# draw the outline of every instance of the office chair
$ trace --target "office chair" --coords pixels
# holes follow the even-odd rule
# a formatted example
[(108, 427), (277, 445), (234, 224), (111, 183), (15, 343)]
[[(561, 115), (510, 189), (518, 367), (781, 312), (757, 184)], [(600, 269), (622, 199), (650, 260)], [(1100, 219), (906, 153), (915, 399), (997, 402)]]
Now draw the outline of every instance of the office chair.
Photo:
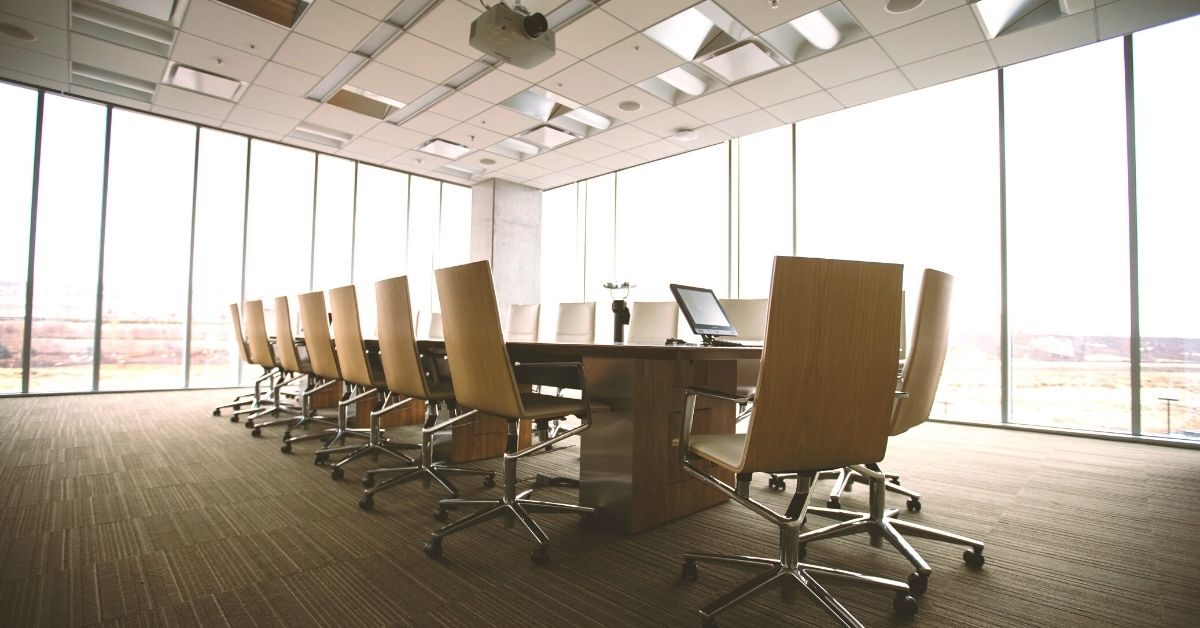
[[(896, 518), (896, 510), (886, 510), (886, 493), (887, 477), (877, 466), (871, 467), (866, 463), (879, 463), (874, 459), (849, 465), (836, 465), (849, 468), (869, 480), (869, 513), (860, 513), (834, 509), (812, 508), (809, 513), (842, 520), (838, 523), (799, 535), (801, 553), (808, 542), (862, 532), (870, 533), (872, 545), (879, 546), (884, 538), (917, 569), (909, 577), (908, 582), (914, 594), (919, 595), (927, 589), (931, 567), (906, 540), (903, 534), (966, 546), (962, 559), (972, 568), (981, 568), (985, 562), (982, 541)], [(891, 414), (889, 435), (896, 436), (926, 421), (931, 410), (943, 367), (948, 340), (950, 299), (953, 278), (949, 275), (932, 269), (925, 269), (912, 340), (899, 388), (900, 395)]]
[[(270, 382), (274, 375), (274, 369), (264, 369), (264, 373), (255, 380), (253, 392), (241, 394), (235, 397), (232, 402), (214, 407), (212, 416), (220, 416), (221, 410), (228, 409), (232, 411), (230, 417), (230, 422), (239, 422), (241, 414), (252, 414), (257, 412), (261, 404), (261, 385), (266, 382)], [(243, 363), (252, 364), (247, 343), (242, 326), (238, 303), (229, 304), (230, 319), (233, 325), (240, 358)]]
[(342, 453), (346, 454), (331, 466), (331, 479), (341, 480), (344, 473), (343, 467), (349, 462), (369, 454), (374, 455), (384, 454), (400, 459), (409, 464), (416, 463), (413, 459), (404, 454), (403, 450), (418, 449), (416, 445), (391, 443), (384, 438), (384, 431), (381, 427), (379, 410), (383, 405), (379, 397), (381, 388), (386, 386), (381, 365), (368, 359), (368, 355), (361, 331), (355, 285), (348, 285), (330, 290), (336, 354), (344, 385), (348, 388), (339, 404), (339, 428), (345, 424), (350, 407), (355, 406), (360, 399), (376, 397), (375, 405), (370, 413), (366, 444), (333, 446), (331, 441), (323, 448), (316, 452), (316, 459), (320, 465), (332, 454)]
[[(857, 461), (882, 459), (886, 448), (895, 379), (896, 317), (900, 308), (901, 265), (787, 257), (775, 257), (766, 335), (755, 401), (746, 434), (691, 434), (697, 398), (703, 396), (736, 403), (744, 399), (732, 393), (696, 388), (686, 389), (680, 441), (680, 462), (686, 471), (779, 527), (779, 553), (774, 559), (701, 553), (685, 553), (682, 574), (685, 580), (696, 580), (700, 561), (749, 568), (764, 568), (760, 574), (699, 610), (704, 625), (712, 625), (719, 614), (776, 585), (788, 592), (800, 587), (845, 626), (862, 626), (819, 582), (827, 579), (894, 591), (893, 609), (904, 615), (916, 612), (916, 602), (905, 583), (803, 562), (797, 538), (807, 510), (807, 490), (816, 471)], [(752, 473), (798, 471), (801, 485), (783, 515), (748, 496)]]
[[(281, 366), (273, 350), (266, 328), (263, 304), (261, 300), (246, 301), (243, 306), (246, 322), (247, 345), (251, 362), (267, 369), (273, 370), (275, 375), (271, 383), (269, 403), (262, 405), (259, 411), (247, 417), (244, 423), (245, 427), (252, 430), (252, 435), (256, 437), (261, 435), (261, 428), (284, 423), (290, 423), (298, 413), (295, 406), (283, 403), (283, 389), (299, 380), (301, 376), (293, 372), (289, 372)], [(276, 417), (268, 420), (264, 418), (269, 415)]]
[(663, 344), (666, 339), (675, 337), (678, 331), (678, 305), (673, 301), (668, 302), (637, 302), (633, 304), (629, 326), (625, 340), (625, 344)]
[[(767, 307), (767, 299), (720, 299), (730, 321), (738, 332), (737, 341), (762, 342), (765, 334)], [(739, 396), (753, 400), (758, 377), (760, 360), (737, 360), (737, 392)], [(744, 420), (749, 403), (739, 409), (738, 421)]]
[[(559, 441), (581, 433), (590, 426), (591, 415), (583, 364), (578, 362), (525, 363), (518, 365), (523, 369), (568, 369), (576, 373), (583, 393), (580, 400), (520, 392), (504, 341), (488, 262), (481, 261), (435, 271), (444, 327), (446, 348), (457, 402), (473, 410), (462, 415), (461, 420), (480, 412), (505, 418), (507, 422), (507, 443), (503, 461), (503, 496), (497, 500), (446, 499), (440, 502), (437, 517), (445, 520), (448, 508), (478, 506), (482, 509), (436, 530), (425, 546), (425, 553), (433, 559), (441, 556), (443, 538), (500, 515), (518, 519), (538, 543), (531, 556), (535, 564), (545, 564), (549, 559), (550, 539), (531, 516), (532, 512), (554, 512), (580, 514), (590, 519), (593, 508), (528, 499), (531, 489), (517, 493), (517, 460)], [(518, 450), (518, 425), (521, 419), (535, 420), (560, 417), (572, 414), (581, 418), (581, 425), (545, 442)]]
[(510, 304), (508, 322), (505, 328), (505, 339), (509, 341), (528, 342), (536, 342), (538, 338), (538, 333), (540, 318), (540, 304)]
[(555, 342), (568, 343), (582, 343), (589, 344), (595, 342), (596, 302), (582, 302), (578, 303), (559, 303), (558, 316), (556, 323)]
[[(451, 428), (462, 420), (456, 404), (451, 380), (438, 376), (443, 370), (435, 363), (443, 357), (420, 352), (414, 336), (407, 276), (381, 280), (375, 284), (378, 316), (379, 347), (388, 396), (382, 407), (372, 413), (372, 426), (376, 425), (379, 417), (416, 401), (424, 402), (426, 409), (426, 419), (422, 430), (421, 459), (403, 467), (370, 469), (362, 477), (364, 493), (358, 504), (364, 510), (372, 510), (375, 494), (388, 488), (416, 479), (422, 479), (427, 489), (431, 480), (435, 481), (454, 497), (458, 497), (458, 490), (446, 476), (450, 474), (482, 475), (484, 488), (495, 487), (495, 473), (478, 469), (451, 466), (433, 461), (433, 438), (435, 434)], [(376, 485), (376, 475), (392, 473), (400, 474)], [(439, 424), (436, 419), (443, 413), (450, 417)]]
[(318, 415), (312, 401), (313, 395), (339, 384), (339, 380), (323, 378), (314, 371), (306, 353), (301, 355), (298, 348), (298, 344), (292, 332), (289, 301), (287, 295), (275, 298), (276, 341), (275, 352), (283, 370), (291, 372), (302, 373), (307, 381), (298, 396), (300, 411), (299, 417), (289, 423), (283, 436), (282, 453), (291, 453), (291, 443), (297, 440), (321, 438), (333, 431), (328, 429), (293, 439), (291, 433), (299, 427), (307, 431), (313, 423), (328, 426), (336, 425), (331, 419)]

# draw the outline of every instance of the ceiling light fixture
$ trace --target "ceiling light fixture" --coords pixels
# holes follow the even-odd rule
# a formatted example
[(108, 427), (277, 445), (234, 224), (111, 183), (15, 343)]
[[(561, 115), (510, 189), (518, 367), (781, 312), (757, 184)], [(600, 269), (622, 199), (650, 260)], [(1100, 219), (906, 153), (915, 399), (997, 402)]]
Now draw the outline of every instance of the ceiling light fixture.
[(169, 61), (163, 83), (229, 101), (236, 101), (248, 86), (248, 83), (175, 63)]
[(821, 11), (817, 10), (800, 17), (790, 22), (794, 29), (814, 46), (823, 50), (829, 50), (837, 46), (841, 38), (841, 34), (837, 28)]
[(31, 32), (17, 25), (6, 22), (0, 22), (0, 35), (4, 35), (16, 39), (23, 41), (36, 41), (37, 37)]
[(584, 108), (577, 108), (565, 113), (564, 117), (571, 119), (599, 130), (607, 130), (611, 125), (611, 120), (604, 116)]
[(690, 142), (695, 140), (698, 138), (698, 134), (695, 130), (689, 129), (678, 129), (671, 135), (672, 139), (683, 142)]
[(639, 111), (642, 107), (641, 103), (633, 100), (627, 100), (619, 103), (618, 108), (623, 111), (630, 112), (634, 112)]
[(519, 135), (519, 139), (528, 141), (548, 149), (552, 149), (580, 138), (576, 135), (548, 125), (542, 125)]
[(662, 73), (656, 77), (667, 83), (678, 90), (687, 94), (694, 96), (704, 93), (707, 87), (703, 80), (700, 79), (688, 72), (681, 66)]
[(324, 101), (339, 90), (355, 73), (369, 61), (369, 57), (356, 53), (349, 53), (307, 93), (307, 97), (313, 100)]
[(885, 10), (889, 13), (896, 14), (904, 13), (915, 9), (922, 5), (924, 0), (888, 0), (885, 6)]
[(456, 159), (474, 150), (462, 145), (444, 140), (439, 138), (435, 138), (427, 142), (417, 149), (420, 151), (451, 159)]

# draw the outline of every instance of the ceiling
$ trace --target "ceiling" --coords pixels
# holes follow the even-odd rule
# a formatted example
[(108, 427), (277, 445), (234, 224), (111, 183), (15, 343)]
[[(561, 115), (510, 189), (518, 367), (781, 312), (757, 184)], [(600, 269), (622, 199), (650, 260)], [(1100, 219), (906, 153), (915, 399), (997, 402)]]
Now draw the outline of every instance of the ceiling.
[[(479, 0), (312, 0), (291, 29), (232, 6), (296, 5), (297, 0), (0, 0), (0, 77), (462, 184), (495, 177), (547, 189), (789, 123), (1132, 32), (1200, 12), (1196, 0), (1025, 0), (1024, 14), (989, 39), (983, 7), (1013, 0), (926, 0), (910, 12), (891, 14), (880, 0), (779, 0), (772, 9), (768, 0), (524, 0), (526, 9), (547, 13), (557, 41), (556, 55), (527, 70), (485, 55), (467, 44), (470, 25), (485, 8)], [(837, 44), (825, 51), (788, 23), (819, 8), (838, 30)], [(184, 77), (191, 69), (226, 77), (227, 97), (215, 97), (164, 82), (168, 75)], [(680, 40), (673, 28), (698, 17), (710, 19), (709, 30), (675, 52), (662, 44)], [(567, 143), (546, 149), (550, 134), (535, 133), (516, 144), (509, 139), (546, 124), (567, 131)], [(454, 159), (418, 150), (434, 138), (470, 151)], [(742, 80), (730, 80), (721, 73), (759, 63), (772, 69)], [(377, 109), (369, 116), (327, 101), (367, 103)], [(344, 84), (387, 105), (338, 90)]]

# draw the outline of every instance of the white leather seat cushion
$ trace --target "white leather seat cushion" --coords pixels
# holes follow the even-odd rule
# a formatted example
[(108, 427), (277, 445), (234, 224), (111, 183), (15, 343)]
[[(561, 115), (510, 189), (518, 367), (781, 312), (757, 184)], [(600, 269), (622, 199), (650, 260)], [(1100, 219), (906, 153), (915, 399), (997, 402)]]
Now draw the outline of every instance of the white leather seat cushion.
[(746, 438), (746, 434), (708, 434), (706, 435), (693, 435), (689, 441), (690, 451), (731, 471), (737, 471), (741, 465)]

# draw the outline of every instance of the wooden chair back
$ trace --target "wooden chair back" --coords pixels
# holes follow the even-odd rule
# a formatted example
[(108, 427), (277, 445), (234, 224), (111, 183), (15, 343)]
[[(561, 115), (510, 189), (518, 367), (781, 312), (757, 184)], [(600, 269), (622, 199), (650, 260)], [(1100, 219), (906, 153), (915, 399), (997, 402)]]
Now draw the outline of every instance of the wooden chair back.
[(283, 369), (291, 373), (297, 373), (302, 371), (301, 361), (295, 342), (291, 327), (290, 309), (287, 296), (280, 296), (275, 299), (276, 341), (276, 354)]
[(407, 276), (400, 276), (379, 281), (375, 285), (377, 304), (379, 341), (382, 363), (387, 386), (390, 391), (412, 398), (428, 399), (429, 395), (415, 338)]
[(242, 325), (238, 303), (233, 303), (229, 305), (231, 321), (235, 329), (235, 338), (238, 348), (240, 357), (243, 362), (251, 363), (249, 354), (248, 345)]
[(327, 380), (340, 380), (341, 376), (338, 363), (330, 336), (324, 293), (319, 291), (298, 295), (298, 301), (306, 348), (309, 358), (312, 373)]
[(503, 417), (519, 417), (524, 414), (512, 367), (504, 341), (489, 264), (486, 260), (436, 270), (435, 275), (440, 301), (445, 342), (456, 399), (461, 405)]
[(948, 344), (949, 322), (949, 310), (953, 281), (952, 275), (927, 268), (924, 272), (911, 343), (903, 371), (900, 390), (909, 394), (907, 398), (898, 399), (893, 414), (891, 434), (896, 435), (924, 422), (930, 416), (943, 368)]
[(582, 343), (589, 344), (595, 342), (596, 302), (582, 302), (578, 303), (559, 303), (558, 318), (556, 324), (555, 341), (567, 343)]
[(720, 299), (730, 321), (738, 332), (737, 340), (743, 340), (761, 342), (765, 337), (768, 299)]
[(881, 461), (885, 453), (895, 391), (902, 266), (895, 264), (789, 257), (775, 257), (761, 369), (740, 471), (779, 472), (826, 469)]
[(629, 327), (625, 340), (626, 344), (663, 344), (666, 339), (676, 336), (678, 329), (678, 305), (673, 301), (668, 302), (637, 302), (632, 305)]
[(355, 285), (347, 285), (330, 290), (330, 303), (332, 310), (332, 322), (336, 353), (343, 380), (351, 383), (369, 387), (374, 385), (367, 359), (361, 328)]
[(522, 342), (537, 342), (540, 319), (540, 304), (510, 304), (508, 323), (505, 330), (505, 336), (506, 340)]
[(268, 368), (274, 368), (276, 365), (269, 338), (266, 329), (264, 309), (261, 300), (246, 301), (243, 306), (246, 322), (247, 343), (249, 352), (250, 362)]

